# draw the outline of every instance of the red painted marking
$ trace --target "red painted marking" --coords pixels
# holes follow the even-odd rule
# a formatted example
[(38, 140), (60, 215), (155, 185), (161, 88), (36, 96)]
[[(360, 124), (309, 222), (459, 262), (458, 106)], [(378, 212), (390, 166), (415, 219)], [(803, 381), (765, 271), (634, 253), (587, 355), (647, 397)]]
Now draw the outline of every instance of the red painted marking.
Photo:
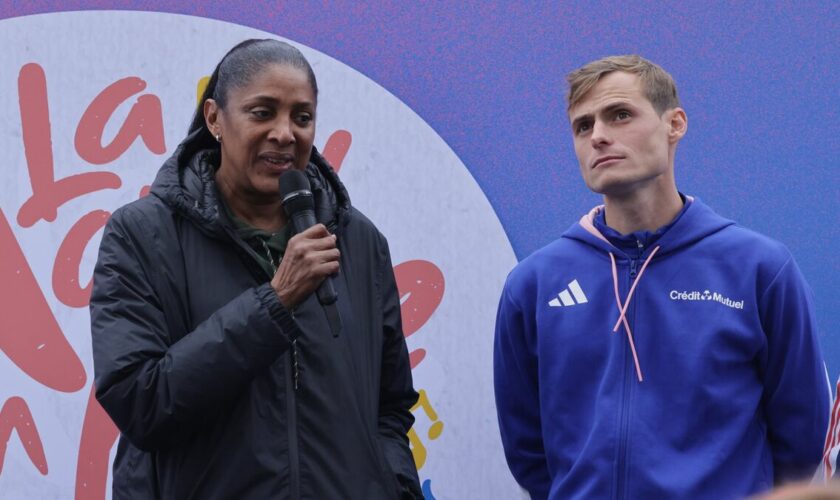
[(93, 236), (104, 227), (111, 214), (105, 210), (96, 210), (84, 216), (72, 226), (58, 250), (53, 267), (52, 284), (55, 295), (64, 304), (71, 307), (88, 307), (92, 286), (92, 279), (83, 289), (79, 275), (79, 269), (85, 249)]
[(435, 264), (424, 260), (410, 260), (393, 267), (401, 302), (401, 310), (404, 335), (408, 337), (421, 328), (429, 319), (441, 302), (445, 289), (445, 282), (443, 274)]
[(119, 436), (119, 431), (95, 398), (94, 386), (92, 386), (87, 405), (81, 436), (76, 475), (75, 500), (103, 500), (106, 496), (106, 489), (110, 451)]
[(146, 196), (150, 193), (151, 187), (150, 185), (146, 185), (141, 188), (141, 189), (139, 193), (139, 198), (142, 198)]
[(18, 436), (30, 460), (43, 476), (48, 474), (48, 467), (41, 439), (27, 403), (21, 397), (10, 397), (4, 404), (0, 412), (0, 474), (2, 472), (7, 446), (13, 429), (17, 431)]
[(0, 264), (0, 349), (20, 368), (38, 382), (58, 391), (75, 392), (84, 387), (87, 378), (82, 363), (65, 338), (42, 292), (1, 208), (0, 211)]
[(324, 147), (323, 152), (323, 156), (333, 168), (336, 173), (338, 173), (352, 142), (352, 137), (349, 131), (343, 130), (339, 130), (332, 133)]
[(426, 349), (416, 349), (409, 354), (410, 368), (413, 369), (425, 358), (426, 354)]
[(141, 138), (148, 149), (155, 154), (163, 154), (166, 150), (163, 129), (162, 113), (160, 100), (156, 95), (146, 94), (139, 96), (114, 139), (106, 146), (102, 146), (102, 136), (106, 125), (119, 105), (146, 88), (146, 84), (141, 78), (129, 77), (117, 81), (104, 89), (91, 103), (82, 116), (75, 133), (75, 149), (81, 157), (92, 164), (105, 164), (113, 161), (122, 155), (133, 143), (137, 137)]
[(46, 77), (40, 65), (30, 62), (21, 68), (18, 80), (19, 102), (24, 149), (33, 195), (24, 202), (18, 213), (17, 222), (21, 227), (30, 227), (41, 219), (52, 221), (56, 220), (58, 207), (70, 200), (85, 194), (105, 189), (116, 189), (122, 184), (119, 176), (110, 172), (91, 172), (74, 175), (55, 181)]

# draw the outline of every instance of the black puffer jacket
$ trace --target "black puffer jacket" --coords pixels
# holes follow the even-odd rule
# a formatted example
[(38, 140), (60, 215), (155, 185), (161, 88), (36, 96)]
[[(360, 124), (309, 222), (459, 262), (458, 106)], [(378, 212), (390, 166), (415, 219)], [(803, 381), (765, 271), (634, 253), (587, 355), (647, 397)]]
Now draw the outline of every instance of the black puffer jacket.
[(115, 211), (105, 230), (94, 275), (91, 315), (96, 397), (122, 432), (114, 467), (114, 498), (213, 499), (383, 499), (422, 497), (406, 434), (414, 420), (409, 410), (416, 401), (400, 319), (400, 305), (386, 240), (367, 218), (350, 206), (346, 191), (331, 168), (315, 150), (308, 170), (319, 220), (337, 234), (341, 271), (334, 280), (343, 329), (337, 339), (331, 335), (323, 309), (313, 294), (291, 314), (281, 305), (252, 249), (240, 239), (219, 205), (214, 179), (214, 153), (206, 150), (190, 156), (182, 147), (160, 170), (150, 195)]

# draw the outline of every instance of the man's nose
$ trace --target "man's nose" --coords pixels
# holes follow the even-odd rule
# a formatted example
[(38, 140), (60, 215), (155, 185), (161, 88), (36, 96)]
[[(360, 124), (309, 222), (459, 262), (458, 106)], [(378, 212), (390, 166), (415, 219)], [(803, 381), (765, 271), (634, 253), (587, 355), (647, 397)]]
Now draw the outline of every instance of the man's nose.
[(609, 133), (609, 127), (603, 122), (597, 119), (592, 126), (592, 133), (590, 137), (592, 146), (597, 147), (607, 144), (611, 144), (611, 139)]

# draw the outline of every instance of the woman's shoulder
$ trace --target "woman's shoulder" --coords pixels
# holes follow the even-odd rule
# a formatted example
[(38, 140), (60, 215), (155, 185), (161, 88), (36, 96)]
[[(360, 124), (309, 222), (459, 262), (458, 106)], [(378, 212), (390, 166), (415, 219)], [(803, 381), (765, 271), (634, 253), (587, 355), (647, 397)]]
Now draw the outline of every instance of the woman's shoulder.
[(108, 225), (112, 230), (117, 230), (122, 233), (139, 237), (147, 236), (153, 233), (159, 233), (162, 226), (172, 219), (172, 211), (170, 207), (155, 195), (149, 194), (122, 206), (114, 211), (109, 218)]
[(385, 238), (377, 227), (365, 214), (355, 207), (349, 206), (342, 218), (341, 226), (346, 231), (361, 236), (363, 235), (375, 238)]

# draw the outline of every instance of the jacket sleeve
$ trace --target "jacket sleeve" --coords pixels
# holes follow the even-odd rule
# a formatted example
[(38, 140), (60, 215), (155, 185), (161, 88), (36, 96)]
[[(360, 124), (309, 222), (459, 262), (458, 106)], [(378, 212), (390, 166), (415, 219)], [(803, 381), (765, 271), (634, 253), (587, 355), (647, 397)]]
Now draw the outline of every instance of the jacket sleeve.
[(536, 334), (534, 321), (512, 297), (510, 276), (502, 293), (497, 313), (494, 350), (494, 389), (501, 437), (508, 465), (516, 481), (535, 499), (547, 498), (550, 490), (551, 480), (548, 469), (542, 436), (537, 365)]
[(771, 445), (776, 483), (811, 477), (820, 462), (829, 415), (830, 389), (818, 340), (816, 320), (810, 291), (793, 259), (789, 258), (777, 273), (759, 300), (762, 325), (767, 339), (766, 363), (763, 370), (764, 386), (763, 404), (768, 426), (767, 434)]
[(379, 441), (388, 464), (396, 476), (401, 488), (400, 499), (420, 499), (424, 498), (420, 488), (418, 475), (412, 454), (410, 450), (407, 434), (415, 421), (411, 409), (418, 399), (418, 394), (414, 389), (408, 353), (401, 324), (400, 301), (387, 244), (384, 238), (380, 235), (381, 242), (379, 259), (382, 289), (383, 313), (383, 345), (380, 387), (378, 427)]
[(191, 332), (169, 332), (160, 301), (152, 284), (154, 253), (148, 250), (154, 238), (144, 232), (142, 221), (134, 221), (121, 210), (112, 215), (104, 232), (94, 273), (94, 284), (90, 304), (96, 397), (123, 434), (138, 448), (148, 451), (168, 446), (190, 433), (196, 425), (222, 405), (235, 399), (255, 374), (265, 369), (284, 351), (298, 331), (294, 321), (280, 303), (269, 284), (247, 290), (214, 313)]

